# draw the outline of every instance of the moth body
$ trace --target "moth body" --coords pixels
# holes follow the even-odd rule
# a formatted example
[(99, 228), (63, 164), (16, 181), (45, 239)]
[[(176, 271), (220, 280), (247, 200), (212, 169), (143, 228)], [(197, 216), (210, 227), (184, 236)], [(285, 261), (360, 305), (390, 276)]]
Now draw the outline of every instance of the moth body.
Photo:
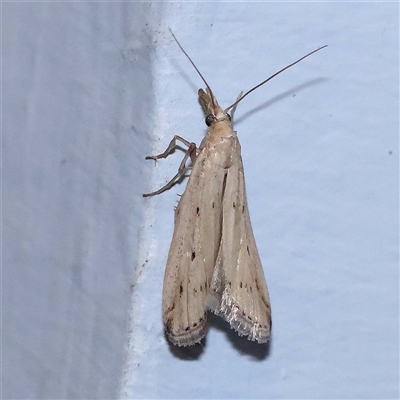
[(224, 318), (239, 334), (261, 343), (267, 342), (270, 336), (271, 316), (268, 291), (252, 231), (247, 205), (240, 145), (229, 116), (219, 107), (215, 98), (211, 101), (212, 93), (199, 90), (201, 104), (213, 117), (208, 131), (200, 146), (185, 190), (175, 211), (175, 227), (166, 267), (163, 290), (163, 318), (166, 335), (172, 343), (182, 347), (200, 342), (206, 333), (207, 309)]
[(195, 65), (171, 31), (176, 42), (192, 64), (206, 85), (206, 91), (199, 90), (199, 100), (205, 113), (208, 132), (199, 147), (178, 136), (174, 137), (165, 152), (157, 156), (145, 157), (151, 159), (165, 158), (175, 149), (177, 139), (186, 145), (188, 149), (176, 175), (163, 188), (143, 196), (153, 196), (169, 189), (184, 176), (187, 170), (186, 161), (191, 158), (193, 165), (187, 186), (175, 211), (175, 226), (164, 277), (162, 312), (165, 334), (172, 343), (179, 346), (188, 346), (200, 342), (206, 333), (208, 309), (225, 319), (238, 334), (258, 343), (267, 343), (270, 337), (272, 323), (269, 294), (254, 237), (248, 209), (240, 144), (227, 111), (232, 109), (232, 115), (239, 101), (277, 75), (325, 47), (320, 47), (283, 68), (239, 97), (234, 103), (224, 110), (220, 107), (209, 86)]

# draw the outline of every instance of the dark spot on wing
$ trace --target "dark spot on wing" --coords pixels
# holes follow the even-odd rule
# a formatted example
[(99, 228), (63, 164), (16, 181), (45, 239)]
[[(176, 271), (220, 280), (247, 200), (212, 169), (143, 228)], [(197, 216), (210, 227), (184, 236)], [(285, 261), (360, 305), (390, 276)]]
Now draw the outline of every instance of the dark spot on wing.
[(203, 288), (201, 284), (200, 286), (200, 292), (204, 291), (203, 290)]
[(245, 247), (247, 247), (247, 251), (249, 256), (250, 256), (250, 253), (248, 245)]
[(244, 213), (245, 208), (243, 204), (242, 209), (242, 213)]
[(195, 259), (196, 255), (195, 251), (193, 250), (192, 249), (191, 260), (192, 261)]
[(171, 329), (172, 322), (172, 318), (168, 318), (166, 322), (165, 323), (165, 329), (168, 331), (172, 330)]
[(214, 210), (215, 206), (215, 203), (213, 201), (212, 203), (212, 207)]
[(243, 286), (243, 283), (241, 281), (240, 283), (240, 288), (244, 287)]
[(221, 198), (224, 198), (225, 191), (226, 187), (227, 175), (227, 173), (225, 173), (222, 186), (222, 191)]
[(183, 287), (181, 283), (180, 288), (180, 296), (183, 292)]
[(235, 210), (236, 206), (236, 203), (234, 201), (233, 203), (233, 207)]
[(199, 208), (200, 207), (197, 207), (196, 212), (199, 217), (199, 210), (200, 212)]

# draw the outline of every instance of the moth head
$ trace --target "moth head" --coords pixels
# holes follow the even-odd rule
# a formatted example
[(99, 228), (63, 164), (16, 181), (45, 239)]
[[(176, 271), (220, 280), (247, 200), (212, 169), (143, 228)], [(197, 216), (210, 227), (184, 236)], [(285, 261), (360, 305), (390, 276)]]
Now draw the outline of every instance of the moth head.
[(211, 126), (214, 122), (219, 121), (226, 120), (230, 122), (231, 122), (231, 117), (227, 112), (223, 118), (218, 118), (214, 115), (212, 114), (208, 114), (205, 119), (206, 124), (207, 126)]
[(206, 116), (205, 123), (206, 121), (207, 126), (211, 126), (213, 123), (221, 121), (229, 121), (231, 124), (231, 116), (225, 111), (220, 107), (215, 97), (212, 93), (210, 89), (207, 87), (205, 92), (203, 89), (199, 89), (198, 93), (199, 97), (199, 101), (201, 105)]

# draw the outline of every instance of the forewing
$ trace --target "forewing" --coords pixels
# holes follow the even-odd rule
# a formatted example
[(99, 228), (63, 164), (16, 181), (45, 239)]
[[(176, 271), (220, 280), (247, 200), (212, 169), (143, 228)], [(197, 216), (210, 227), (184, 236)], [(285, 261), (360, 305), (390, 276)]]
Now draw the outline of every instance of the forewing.
[(240, 145), (237, 140), (236, 153), (232, 158), (233, 162), (227, 173), (226, 185), (222, 201), (222, 223), (221, 242), (212, 279), (208, 301), (209, 307), (218, 315), (223, 317), (239, 335), (248, 336), (249, 340), (265, 343), (269, 340), (271, 327), (271, 312), (269, 295), (259, 255), (257, 249), (251, 225), (247, 203), (243, 167), (240, 152)]
[(189, 178), (188, 184), (175, 211), (175, 226), (164, 278), (163, 295), (163, 316), (164, 326), (167, 336), (172, 343), (179, 346), (189, 346), (201, 341), (206, 332), (207, 314), (206, 299), (219, 247), (221, 232), (221, 207), (223, 172), (218, 166), (211, 162), (208, 147), (204, 146), (198, 155)]

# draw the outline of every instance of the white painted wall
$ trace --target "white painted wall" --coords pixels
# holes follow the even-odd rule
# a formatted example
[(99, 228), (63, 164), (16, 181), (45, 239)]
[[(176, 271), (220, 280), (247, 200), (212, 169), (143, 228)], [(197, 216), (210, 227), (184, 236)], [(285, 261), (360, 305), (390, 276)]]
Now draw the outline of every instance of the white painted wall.
[[(3, 10), (3, 398), (113, 398), (119, 393), (122, 398), (399, 398), (399, 284), (398, 257), (399, 7), (397, 3), (178, 3), (4, 3)], [(141, 193), (159, 188), (174, 174), (181, 159), (180, 152), (156, 164), (142, 160), (145, 155), (163, 151), (175, 133), (199, 143), (206, 131), (196, 92), (203, 84), (168, 32), (170, 26), (210, 84), (221, 105), (229, 105), (239, 94), (309, 51), (326, 43), (329, 47), (282, 74), (244, 100), (237, 109), (235, 126), (241, 140), (251, 218), (270, 291), (273, 310), (273, 339), (267, 348), (241, 339), (218, 318), (212, 318), (205, 346), (185, 351), (169, 347), (163, 335), (161, 316), (162, 277), (173, 228), (173, 208), (185, 183), (160, 196), (142, 200)]]

